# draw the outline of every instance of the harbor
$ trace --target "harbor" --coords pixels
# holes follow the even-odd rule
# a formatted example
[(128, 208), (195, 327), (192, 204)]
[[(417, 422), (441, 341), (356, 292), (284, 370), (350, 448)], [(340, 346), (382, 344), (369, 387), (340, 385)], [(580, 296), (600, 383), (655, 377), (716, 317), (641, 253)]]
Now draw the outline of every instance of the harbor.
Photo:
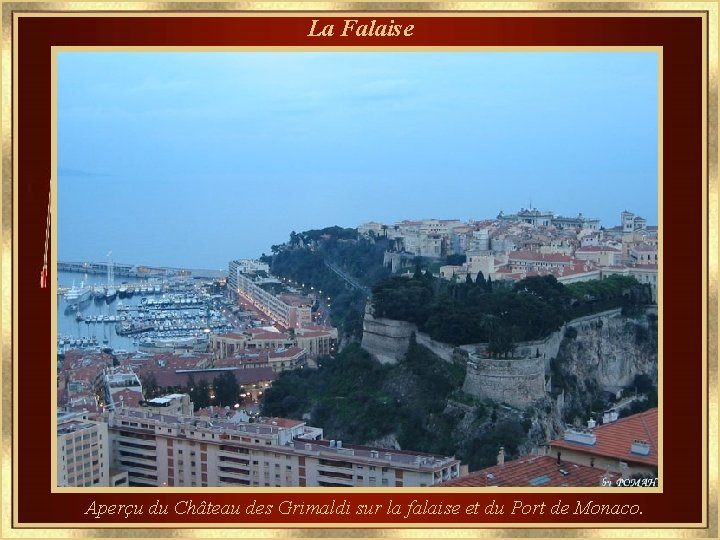
[(125, 276), (119, 284), (99, 273), (59, 272), (58, 278), (57, 320), (58, 324), (57, 347), (59, 355), (69, 348), (101, 349), (125, 352), (143, 352), (206, 351), (209, 334), (239, 330), (223, 314), (223, 300), (221, 295), (211, 294), (212, 280), (191, 278), (182, 276), (142, 279)]

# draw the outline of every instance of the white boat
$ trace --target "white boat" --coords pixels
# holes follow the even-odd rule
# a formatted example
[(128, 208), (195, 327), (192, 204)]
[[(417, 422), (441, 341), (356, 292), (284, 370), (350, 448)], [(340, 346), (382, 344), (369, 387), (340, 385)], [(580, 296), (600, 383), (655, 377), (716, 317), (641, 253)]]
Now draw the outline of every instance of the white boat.
[(111, 303), (115, 298), (117, 294), (116, 288), (112, 287), (107, 287), (105, 291), (105, 296), (106, 302)]
[(70, 304), (78, 304), (84, 301), (89, 299), (92, 291), (89, 287), (84, 287), (82, 282), (80, 287), (76, 287), (73, 285), (67, 292), (65, 296), (66, 301)]

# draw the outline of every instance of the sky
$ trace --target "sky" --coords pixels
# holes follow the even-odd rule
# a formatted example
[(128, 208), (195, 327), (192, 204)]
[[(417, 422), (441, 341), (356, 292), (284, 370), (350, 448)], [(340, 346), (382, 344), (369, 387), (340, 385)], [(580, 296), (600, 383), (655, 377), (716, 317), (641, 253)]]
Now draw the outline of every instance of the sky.
[(390, 224), (405, 219), (484, 219), (530, 206), (572, 216), (579, 214), (599, 218), (606, 228), (619, 224), (620, 212), (627, 209), (656, 224), (658, 215), (658, 56), (651, 52), (308, 52), (63, 52), (58, 55), (57, 103), (58, 199), (58, 256), (61, 261), (106, 261), (110, 251), (115, 262), (196, 268), (226, 269), (230, 259), (255, 258), (288, 240), (289, 233), (332, 226), (355, 227), (370, 220)]

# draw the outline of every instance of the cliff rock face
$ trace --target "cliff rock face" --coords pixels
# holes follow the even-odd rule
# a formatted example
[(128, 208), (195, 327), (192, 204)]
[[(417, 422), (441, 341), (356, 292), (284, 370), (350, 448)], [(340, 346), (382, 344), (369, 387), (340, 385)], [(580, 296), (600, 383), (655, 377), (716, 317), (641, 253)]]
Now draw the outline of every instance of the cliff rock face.
[(613, 391), (631, 384), (635, 375), (644, 373), (657, 383), (658, 355), (657, 330), (649, 324), (646, 317), (630, 318), (618, 315), (613, 317), (602, 318), (576, 325), (577, 337), (567, 338), (562, 342), (557, 357), (563, 370), (576, 377), (578, 381), (593, 380), (602, 390)]
[[(631, 384), (636, 374), (644, 373), (657, 383), (658, 348), (656, 324), (648, 322), (653, 315), (631, 318), (621, 315), (620, 310), (613, 310), (571, 321), (543, 340), (516, 344), (514, 358), (502, 359), (488, 358), (484, 344), (455, 348), (450, 345), (434, 341), (428, 336), (417, 331), (417, 327), (411, 323), (373, 317), (369, 306), (365, 314), (362, 346), (383, 363), (395, 363), (406, 354), (411, 334), (415, 332), (418, 343), (427, 347), (449, 363), (459, 356), (453, 352), (462, 351), (467, 361), (467, 372), (462, 391), (477, 398), (503, 402), (517, 408), (523, 408), (545, 398), (551, 388), (551, 377), (563, 378), (569, 406), (579, 401), (574, 397), (584, 392), (608, 391), (613, 392)], [(555, 363), (555, 371), (551, 366), (551, 361)]]

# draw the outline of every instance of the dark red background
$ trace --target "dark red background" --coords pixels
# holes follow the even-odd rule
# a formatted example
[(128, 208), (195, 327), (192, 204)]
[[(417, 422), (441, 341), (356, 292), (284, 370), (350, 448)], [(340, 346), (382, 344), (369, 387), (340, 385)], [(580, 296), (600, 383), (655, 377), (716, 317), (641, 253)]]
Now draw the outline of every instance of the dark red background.
[[(392, 501), (405, 505), (414, 499), (467, 504), (492, 501), (511, 506), (514, 499), (552, 504), (558, 499), (641, 505), (643, 515), (638, 517), (540, 516), (462, 516), (422, 519), (417, 523), (527, 523), (536, 522), (595, 523), (699, 523), (702, 519), (702, 380), (702, 237), (702, 28), (705, 23), (700, 17), (657, 17), (650, 13), (634, 17), (552, 16), (460, 17), (436, 14), (431, 17), (392, 16), (397, 22), (416, 25), (412, 38), (307, 38), (312, 16), (254, 17), (122, 17), (20, 17), (18, 25), (18, 139), (17, 216), (19, 245), (14, 246), (17, 252), (18, 358), (19, 387), (15, 389), (19, 414), (16, 443), (19, 457), (14, 470), (18, 483), (18, 524), (85, 522), (96, 527), (112, 519), (95, 520), (83, 514), (93, 500), (103, 503), (140, 503), (147, 507), (157, 500), (172, 506), (180, 499), (227, 504), (276, 504), (287, 499), (307, 503), (347, 499), (353, 504)], [(50, 343), (51, 290), (39, 288), (39, 274), (42, 269), (48, 184), (51, 173), (51, 46), (310, 46), (346, 46), (663, 46), (663, 168), (664, 314), (663, 473), (661, 494), (618, 491), (582, 494), (444, 492), (416, 493), (404, 489), (382, 494), (350, 492), (302, 493), (217, 492), (210, 494), (159, 494), (148, 492), (50, 494), (50, 413), (56, 409), (47, 390), (46, 367), (51, 356)], [(254, 523), (342, 523), (338, 518), (284, 518), (276, 513), (270, 517), (259, 516)], [(250, 518), (172, 516), (168, 521), (203, 524), (224, 522), (249, 524)], [(152, 521), (145, 515), (116, 521), (125, 526)], [(382, 514), (375, 523), (409, 523)], [(330, 14), (320, 19), (342, 26), (342, 18)], [(351, 525), (361, 521), (355, 516), (347, 516)], [(55, 278), (51, 259), (50, 283)]]

